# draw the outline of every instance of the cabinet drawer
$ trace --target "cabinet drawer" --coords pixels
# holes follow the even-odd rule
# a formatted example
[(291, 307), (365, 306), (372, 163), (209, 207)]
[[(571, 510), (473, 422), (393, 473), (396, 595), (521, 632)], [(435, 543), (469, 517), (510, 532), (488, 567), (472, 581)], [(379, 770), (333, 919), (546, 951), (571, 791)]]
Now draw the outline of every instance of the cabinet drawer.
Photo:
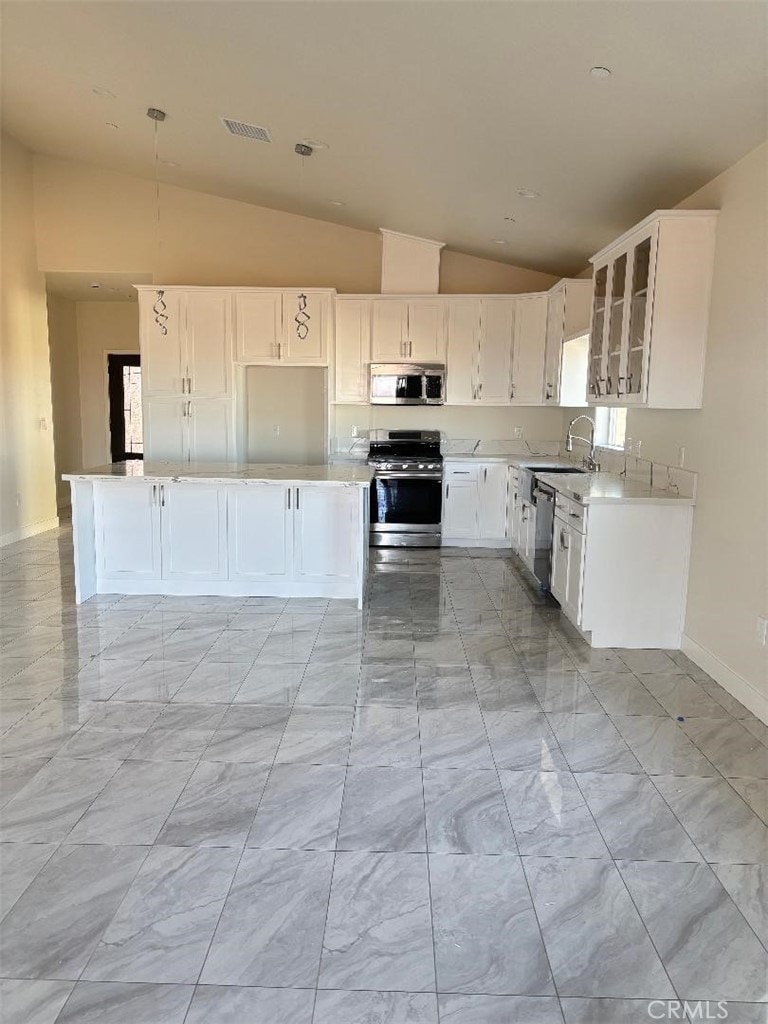
[(471, 463), (464, 463), (450, 464), (446, 463), (444, 466), (444, 478), (446, 481), (455, 480), (458, 482), (465, 481), (463, 482), (476, 481), (478, 478), (478, 474), (481, 468), (479, 465)]
[(556, 494), (556, 516), (581, 533), (585, 532), (586, 518), (586, 508), (581, 504), (558, 493)]

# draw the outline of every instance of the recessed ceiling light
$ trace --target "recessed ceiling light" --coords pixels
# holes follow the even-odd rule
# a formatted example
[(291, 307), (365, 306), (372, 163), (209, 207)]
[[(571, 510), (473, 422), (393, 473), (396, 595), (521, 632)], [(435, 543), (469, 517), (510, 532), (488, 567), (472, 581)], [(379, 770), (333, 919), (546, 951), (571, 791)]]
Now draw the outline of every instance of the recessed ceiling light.
[(304, 139), (300, 140), (301, 145), (302, 144), (310, 147), (314, 150), (326, 150), (330, 148), (326, 142), (310, 139)]
[(507, 222), (515, 222), (515, 218), (512, 216), (506, 216), (502, 219)]
[(165, 166), (173, 168), (176, 168), (180, 166), (179, 163), (172, 160), (161, 160), (160, 162)]
[(330, 200), (329, 202), (331, 206), (338, 207), (342, 207), (346, 206), (346, 202), (337, 200)]
[(101, 287), (100, 283), (96, 281), (92, 281), (89, 286), (93, 289), (98, 289)]
[(92, 88), (92, 92), (96, 95), (105, 98), (114, 99), (116, 98), (116, 94), (110, 90), (105, 87), (96, 86)]
[(541, 197), (541, 193), (529, 188), (517, 188), (517, 194), (523, 198), (530, 199), (535, 199)]
[(118, 124), (111, 122), (107, 122), (106, 121), (105, 126), (111, 129), (116, 130), (119, 128)]
[(492, 242), (497, 245), (502, 246), (503, 246), (507, 244), (506, 240), (502, 239), (494, 238), (496, 239), (492, 239)]
[(609, 68), (602, 66), (595, 66), (590, 69), (590, 75), (595, 78), (602, 79), (610, 77), (612, 73)]

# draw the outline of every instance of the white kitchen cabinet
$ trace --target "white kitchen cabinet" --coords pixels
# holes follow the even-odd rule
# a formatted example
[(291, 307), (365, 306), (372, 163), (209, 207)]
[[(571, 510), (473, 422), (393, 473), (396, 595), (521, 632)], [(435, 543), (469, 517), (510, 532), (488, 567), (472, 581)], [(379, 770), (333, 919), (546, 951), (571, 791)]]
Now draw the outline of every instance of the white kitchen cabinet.
[(590, 329), (590, 312), (592, 285), (590, 281), (578, 279), (563, 279), (547, 292), (547, 313), (544, 373), (544, 405), (560, 405), (560, 387), (563, 346), (565, 342), (588, 333)]
[(471, 404), (477, 401), (478, 362), (480, 347), (480, 300), (472, 298), (448, 300), (447, 315), (447, 404)]
[(400, 362), (407, 358), (407, 328), (408, 308), (407, 301), (402, 299), (376, 298), (372, 300), (372, 362)]
[(186, 412), (188, 399), (145, 396), (143, 402), (143, 430), (144, 456), (146, 460), (153, 459), (180, 462), (189, 460)]
[(550, 588), (553, 595), (559, 602), (564, 613), (578, 627), (581, 623), (581, 605), (584, 551), (584, 535), (579, 528), (573, 526), (558, 512), (554, 519), (552, 549), (551, 579)]
[(314, 289), (274, 290), (243, 289), (235, 292), (236, 346), (236, 358), (239, 363), (258, 365), (270, 364), (325, 365), (327, 361), (327, 336), (332, 320), (330, 301), (331, 291)]
[(444, 485), (444, 496), (442, 530), (444, 540), (472, 540), (478, 538), (478, 499), (477, 480), (469, 477), (465, 480), (459, 478), (447, 480)]
[(94, 508), (96, 570), (97, 576), (107, 579), (129, 578), (143, 580), (161, 578), (161, 553), (160, 510), (157, 485), (136, 481), (101, 481), (95, 489)]
[(296, 580), (354, 578), (358, 570), (358, 553), (355, 543), (355, 524), (358, 514), (357, 489), (339, 487), (326, 489), (299, 486), (294, 489), (294, 573)]
[(479, 538), (490, 540), (504, 540), (507, 536), (508, 470), (506, 463), (498, 462), (490, 462), (479, 467), (478, 478), (479, 513)]
[(421, 298), (415, 299), (383, 297), (374, 297), (372, 301), (372, 362), (398, 362), (405, 361), (426, 363), (445, 362), (445, 301), (441, 298)]
[(477, 389), (477, 399), (481, 404), (498, 405), (508, 405), (513, 397), (512, 378), (513, 345), (518, 302), (517, 298), (495, 297), (480, 300), (481, 334), (478, 358)]
[(293, 553), (293, 531), (289, 505), (293, 489), (283, 483), (258, 483), (229, 486), (226, 490), (228, 514), (228, 544), (229, 578), (235, 580), (268, 581), (289, 579), (292, 573)]
[(678, 210), (658, 211), (593, 257), (592, 323), (587, 392), (589, 404), (635, 406), (654, 408), (701, 408), (703, 380), (717, 217), (717, 211)]
[(162, 579), (207, 580), (227, 580), (226, 522), (226, 505), (224, 489), (216, 484), (185, 484), (163, 483), (160, 488), (162, 555)]
[(522, 405), (540, 405), (543, 401), (544, 364), (546, 341), (547, 313), (547, 296), (543, 294), (518, 298), (515, 310), (512, 376), (512, 388), (511, 392), (513, 404)]
[(227, 398), (232, 392), (233, 342), (233, 302), (231, 293), (217, 289), (205, 289), (188, 293), (186, 297), (186, 351), (187, 393), (195, 397)]
[(519, 552), (520, 542), (521, 510), (521, 497), (519, 491), (519, 471), (517, 467), (509, 466), (509, 475), (508, 524), (508, 534), (511, 545), (515, 552)]
[(358, 299), (351, 297), (338, 297), (336, 304), (335, 388), (335, 402), (354, 403), (367, 403), (369, 390), (369, 366), (371, 359), (371, 301), (367, 299)]
[(408, 316), (407, 339), (408, 349), (407, 358), (411, 361), (422, 363), (443, 363), (445, 359), (445, 305), (442, 299), (420, 299), (408, 301)]
[(233, 404), (231, 400), (200, 398), (166, 398), (150, 397), (144, 401), (144, 438), (145, 458), (165, 461), (186, 462), (192, 461), (209, 462), (229, 461), (235, 458), (234, 445)]
[[(179, 291), (155, 289), (147, 290), (140, 288), (139, 292), (141, 364), (142, 368), (142, 393), (144, 397), (155, 396), (176, 396), (186, 392), (186, 368), (185, 349), (186, 315), (185, 296)], [(166, 333), (161, 330), (160, 322), (164, 325)], [(164, 312), (158, 303), (165, 304)]]
[(518, 555), (530, 571), (534, 571), (536, 544), (536, 507), (528, 500), (520, 498), (519, 527), (519, 538)]

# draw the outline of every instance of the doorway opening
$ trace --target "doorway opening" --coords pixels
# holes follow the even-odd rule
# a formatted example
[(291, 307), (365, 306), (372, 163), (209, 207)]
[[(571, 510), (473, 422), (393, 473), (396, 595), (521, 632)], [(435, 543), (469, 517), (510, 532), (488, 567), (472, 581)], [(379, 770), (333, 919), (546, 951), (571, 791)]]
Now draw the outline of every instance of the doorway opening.
[(107, 358), (108, 368), (109, 422), (111, 457), (113, 463), (133, 459), (143, 459), (143, 436), (140, 356), (136, 354), (120, 354), (110, 353)]

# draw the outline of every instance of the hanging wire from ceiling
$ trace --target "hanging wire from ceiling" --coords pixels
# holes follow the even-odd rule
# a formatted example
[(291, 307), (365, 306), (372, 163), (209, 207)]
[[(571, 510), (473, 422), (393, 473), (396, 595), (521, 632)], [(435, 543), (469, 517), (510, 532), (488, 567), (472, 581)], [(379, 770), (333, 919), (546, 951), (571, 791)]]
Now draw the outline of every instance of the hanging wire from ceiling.
[[(297, 311), (294, 317), (295, 331), (297, 338), (301, 341), (307, 340), (310, 330), (311, 315), (307, 312), (308, 298), (304, 292), (297, 295)], [(306, 236), (305, 182), (305, 159), (312, 156), (314, 150), (310, 144), (300, 142), (295, 145), (294, 150), (301, 160), (300, 169), (300, 212), (303, 220), (302, 230)]]
[[(162, 236), (161, 205), (159, 171), (159, 124), (165, 121), (166, 113), (158, 108), (151, 107), (147, 108), (147, 115), (153, 122), (154, 179), (155, 183), (156, 231), (156, 266), (159, 266), (162, 249)], [(168, 332), (167, 322), (169, 318), (167, 314), (167, 305), (164, 299), (164, 289), (158, 289), (156, 293), (156, 301), (153, 306), (154, 320), (162, 336), (166, 336)]]

